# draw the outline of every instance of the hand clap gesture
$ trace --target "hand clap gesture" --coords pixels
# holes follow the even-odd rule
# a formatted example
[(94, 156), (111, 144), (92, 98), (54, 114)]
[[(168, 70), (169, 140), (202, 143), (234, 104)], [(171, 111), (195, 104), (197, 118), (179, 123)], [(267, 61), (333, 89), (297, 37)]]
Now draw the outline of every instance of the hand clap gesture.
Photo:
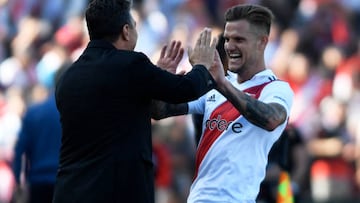
[(222, 84), (225, 79), (223, 67), (220, 59), (219, 55), (216, 50), (216, 46), (218, 41), (217, 37), (211, 40), (211, 29), (207, 28), (205, 28), (201, 33), (197, 41), (195, 46), (192, 50), (191, 47), (188, 52), (190, 62), (193, 66), (199, 64), (204, 65), (208, 70), (214, 79), (218, 84), (218, 86), (221, 82)]
[(205, 28), (200, 34), (199, 38), (198, 38), (194, 48), (189, 48), (188, 53), (190, 62), (193, 66), (199, 64), (203, 65), (208, 69), (210, 69), (214, 59), (215, 49), (216, 51), (217, 38), (214, 38), (211, 43), (211, 29), (209, 28)]
[(184, 53), (184, 49), (181, 46), (181, 42), (179, 41), (172, 41), (170, 45), (171, 46), (166, 45), (162, 48), (159, 60), (157, 62), (157, 66), (163, 69), (175, 74), (176, 72), (176, 70), (182, 58)]

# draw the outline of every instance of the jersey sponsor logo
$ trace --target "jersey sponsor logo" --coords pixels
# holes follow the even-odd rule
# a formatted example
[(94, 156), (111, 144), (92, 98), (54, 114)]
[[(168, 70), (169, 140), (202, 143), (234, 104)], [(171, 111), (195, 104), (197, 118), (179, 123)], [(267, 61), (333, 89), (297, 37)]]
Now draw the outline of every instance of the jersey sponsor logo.
[(228, 127), (231, 126), (231, 128), (232, 132), (236, 133), (240, 133), (243, 131), (241, 130), (243, 126), (241, 123), (237, 122), (233, 123), (233, 121), (227, 121), (226, 119), (222, 119), (221, 115), (218, 115), (217, 118), (209, 119), (206, 122), (206, 129), (208, 129), (212, 131), (216, 129), (216, 130), (221, 131), (228, 130)]

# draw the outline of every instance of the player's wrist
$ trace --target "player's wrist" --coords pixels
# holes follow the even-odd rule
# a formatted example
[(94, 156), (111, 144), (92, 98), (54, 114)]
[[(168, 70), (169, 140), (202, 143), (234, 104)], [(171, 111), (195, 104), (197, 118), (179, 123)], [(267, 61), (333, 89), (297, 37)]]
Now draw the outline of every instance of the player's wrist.
[(227, 80), (226, 79), (225, 77), (219, 77), (219, 78), (215, 80), (217, 84), (217, 85), (216, 89), (225, 96), (227, 93), (230, 87), (231, 83)]

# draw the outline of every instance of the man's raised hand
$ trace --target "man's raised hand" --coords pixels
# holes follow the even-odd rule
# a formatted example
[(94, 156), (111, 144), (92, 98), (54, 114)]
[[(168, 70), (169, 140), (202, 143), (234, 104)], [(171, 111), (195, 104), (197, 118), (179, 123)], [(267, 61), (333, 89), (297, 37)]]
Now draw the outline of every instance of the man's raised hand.
[(157, 66), (163, 69), (175, 74), (176, 72), (176, 70), (184, 54), (184, 50), (181, 46), (181, 42), (179, 41), (172, 41), (170, 44), (170, 46), (166, 45), (161, 49), (161, 52), (159, 60), (157, 62)]

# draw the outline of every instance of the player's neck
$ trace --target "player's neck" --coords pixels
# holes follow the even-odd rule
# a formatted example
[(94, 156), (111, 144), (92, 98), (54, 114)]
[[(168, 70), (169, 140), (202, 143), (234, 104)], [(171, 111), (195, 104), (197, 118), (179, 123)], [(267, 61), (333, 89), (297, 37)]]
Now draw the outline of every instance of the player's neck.
[(246, 71), (238, 73), (237, 76), (237, 82), (240, 84), (251, 79), (258, 73), (265, 70), (266, 69), (264, 65), (262, 68), (251, 69), (247, 69)]

